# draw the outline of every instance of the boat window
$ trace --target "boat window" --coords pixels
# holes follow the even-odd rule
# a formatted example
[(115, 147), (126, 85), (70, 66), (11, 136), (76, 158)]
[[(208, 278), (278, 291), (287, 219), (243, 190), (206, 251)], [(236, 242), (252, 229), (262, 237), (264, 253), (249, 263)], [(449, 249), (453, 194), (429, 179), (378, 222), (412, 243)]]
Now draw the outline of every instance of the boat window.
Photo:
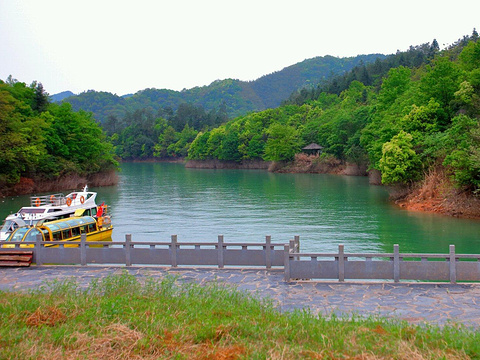
[(92, 232), (96, 230), (95, 224), (93, 223), (89, 224), (88, 225), (88, 232)]
[(57, 224), (49, 223), (51, 224), (45, 224), (45, 227), (48, 227), (53, 233), (53, 231), (57, 231), (61, 229), (60, 228)]
[[(41, 234), (41, 233), (38, 229), (34, 228), (32, 228), (27, 234), (24, 241), (31, 242), (35, 242), (37, 234)], [(42, 240), (43, 242), (43, 237)]]
[(2, 232), (10, 232), (16, 229), (18, 226), (16, 223), (10, 220), (6, 220), (3, 225), (1, 229), (0, 230)]
[(61, 231), (56, 231), (52, 233), (53, 241), (61, 241), (62, 239)]
[(67, 239), (71, 237), (71, 233), (70, 229), (66, 229), (68, 230), (63, 230), (62, 233), (63, 239)]
[(44, 213), (45, 211), (45, 209), (43, 208), (22, 208), (19, 210), (19, 214), (35, 214)]
[(50, 235), (47, 229), (41, 229), (42, 234), (43, 232), (43, 236), (45, 240), (46, 241), (51, 241), (50, 236)]
[(75, 227), (71, 229), (72, 235), (73, 237), (81, 235), (80, 234), (80, 229), (77, 227)]
[(18, 229), (8, 237), (6, 241), (18, 242), (22, 240), (25, 234), (29, 229), (30, 228), (20, 228)]

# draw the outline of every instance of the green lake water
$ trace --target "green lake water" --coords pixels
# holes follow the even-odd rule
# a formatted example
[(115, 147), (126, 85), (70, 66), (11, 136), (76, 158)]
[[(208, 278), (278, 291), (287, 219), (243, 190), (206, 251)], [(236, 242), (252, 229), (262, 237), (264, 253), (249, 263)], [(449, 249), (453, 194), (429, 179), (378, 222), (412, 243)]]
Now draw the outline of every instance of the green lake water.
[[(402, 252), (447, 253), (449, 244), (455, 244), (457, 253), (480, 253), (480, 221), (451, 218), (439, 215), (404, 211), (389, 202), (387, 190), (383, 187), (368, 185), (368, 178), (330, 175), (306, 174), (277, 174), (254, 170), (212, 170), (186, 169), (182, 164), (156, 163), (122, 163), (119, 185), (110, 187), (90, 188), (98, 192), (97, 203), (106, 202), (110, 207), (114, 227), (113, 240), (123, 240), (126, 234), (131, 233), (133, 241), (169, 241), (171, 234), (178, 234), (178, 241), (216, 241), (218, 235), (223, 234), (226, 242), (255, 242), (264, 241), (266, 235), (272, 235), (272, 242), (286, 243), (296, 235), (300, 236), (302, 252), (330, 252), (338, 250), (338, 244), (345, 244), (345, 252), (392, 252), (393, 244), (399, 244)], [(29, 196), (0, 199), (0, 214), (2, 218), (29, 203)]]

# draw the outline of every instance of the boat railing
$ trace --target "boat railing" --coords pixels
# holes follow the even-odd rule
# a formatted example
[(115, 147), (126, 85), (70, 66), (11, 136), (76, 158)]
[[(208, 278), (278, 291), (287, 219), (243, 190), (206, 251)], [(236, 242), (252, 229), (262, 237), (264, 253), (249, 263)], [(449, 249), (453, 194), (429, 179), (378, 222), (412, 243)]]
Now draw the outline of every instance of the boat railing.
[(38, 196), (34, 196), (30, 197), (31, 202), (31, 206), (37, 206), (35, 207), (50, 205), (54, 206), (58, 206), (65, 205), (66, 203), (66, 199), (65, 195), (61, 193), (46, 195)]

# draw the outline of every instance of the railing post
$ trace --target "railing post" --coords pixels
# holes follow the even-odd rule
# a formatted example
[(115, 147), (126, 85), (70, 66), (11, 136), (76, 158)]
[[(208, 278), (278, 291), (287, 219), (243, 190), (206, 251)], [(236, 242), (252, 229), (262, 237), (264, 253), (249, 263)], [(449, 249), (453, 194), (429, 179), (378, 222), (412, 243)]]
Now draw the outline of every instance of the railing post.
[(80, 249), (80, 261), (82, 266), (86, 266), (87, 265), (86, 246), (86, 240), (87, 236), (84, 232), (84, 234), (81, 234)]
[(322, 277), (320, 271), (317, 277), (316, 275), (317, 275), (318, 264), (318, 260), (316, 256), (312, 256), (311, 259), (311, 279), (318, 278)]
[(400, 278), (400, 267), (399, 250), (399, 246), (398, 244), (394, 244), (394, 248), (393, 267), (393, 274), (394, 282), (399, 282)]
[[(294, 252), (299, 253), (300, 251), (300, 236), (296, 235), (295, 237), (294, 235)], [(295, 256), (295, 260), (299, 260), (300, 259), (298, 255), (296, 258)]]
[(131, 266), (131, 239), (132, 235), (130, 234), (126, 234), (125, 237), (125, 249), (126, 265), (127, 267)]
[(284, 245), (284, 278), (285, 282), (289, 282), (291, 278), (290, 271), (290, 246), (288, 245)]
[(170, 247), (171, 255), (171, 266), (173, 267), (177, 267), (177, 235), (172, 235), (171, 238), (171, 243)]
[(218, 235), (218, 267), (220, 268), (224, 268), (224, 249), (223, 242), (224, 244), (224, 239), (223, 235)]
[(449, 266), (450, 278), (450, 283), (454, 284), (455, 282), (456, 284), (456, 266), (455, 249), (455, 245), (450, 245), (449, 248), (449, 258), (450, 262)]
[(42, 243), (41, 245), (42, 240), (42, 236), (41, 234), (37, 234), (36, 236), (35, 249), (35, 261), (37, 266), (39, 266), (43, 265), (41, 251), (42, 253)]
[(271, 250), (272, 252), (271, 241), (271, 236), (267, 235), (266, 237), (265, 256), (265, 260), (266, 268), (269, 269), (271, 268), (272, 264), (272, 255)]
[(338, 268), (339, 278), (339, 282), (344, 282), (345, 278), (345, 263), (344, 250), (344, 246), (343, 244), (339, 244), (338, 251)]
[(296, 252), (295, 249), (295, 240), (293, 239), (291, 240), (289, 240), (289, 244), (290, 252), (296, 253), (294, 252)]

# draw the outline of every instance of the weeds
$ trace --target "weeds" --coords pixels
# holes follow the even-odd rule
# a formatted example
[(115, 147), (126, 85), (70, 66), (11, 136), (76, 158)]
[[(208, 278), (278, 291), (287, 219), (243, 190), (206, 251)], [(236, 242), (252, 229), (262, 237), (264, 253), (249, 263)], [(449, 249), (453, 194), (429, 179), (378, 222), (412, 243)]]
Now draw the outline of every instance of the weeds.
[(159, 282), (148, 278), (141, 281), (127, 273), (94, 282), (87, 288), (81, 289), (74, 280), (47, 283), (39, 290), (26, 293), (0, 292), (0, 359), (88, 359), (293, 359), (297, 358), (326, 359), (348, 358), (356, 359), (474, 359), (480, 356), (480, 333), (459, 326), (431, 327), (416, 327), (407, 323), (371, 318), (352, 317), (348, 319), (333, 316), (329, 319), (315, 316), (308, 311), (278, 312), (272, 302), (253, 297), (216, 282), (204, 286), (188, 283), (182, 283), (173, 277), (166, 277)]

